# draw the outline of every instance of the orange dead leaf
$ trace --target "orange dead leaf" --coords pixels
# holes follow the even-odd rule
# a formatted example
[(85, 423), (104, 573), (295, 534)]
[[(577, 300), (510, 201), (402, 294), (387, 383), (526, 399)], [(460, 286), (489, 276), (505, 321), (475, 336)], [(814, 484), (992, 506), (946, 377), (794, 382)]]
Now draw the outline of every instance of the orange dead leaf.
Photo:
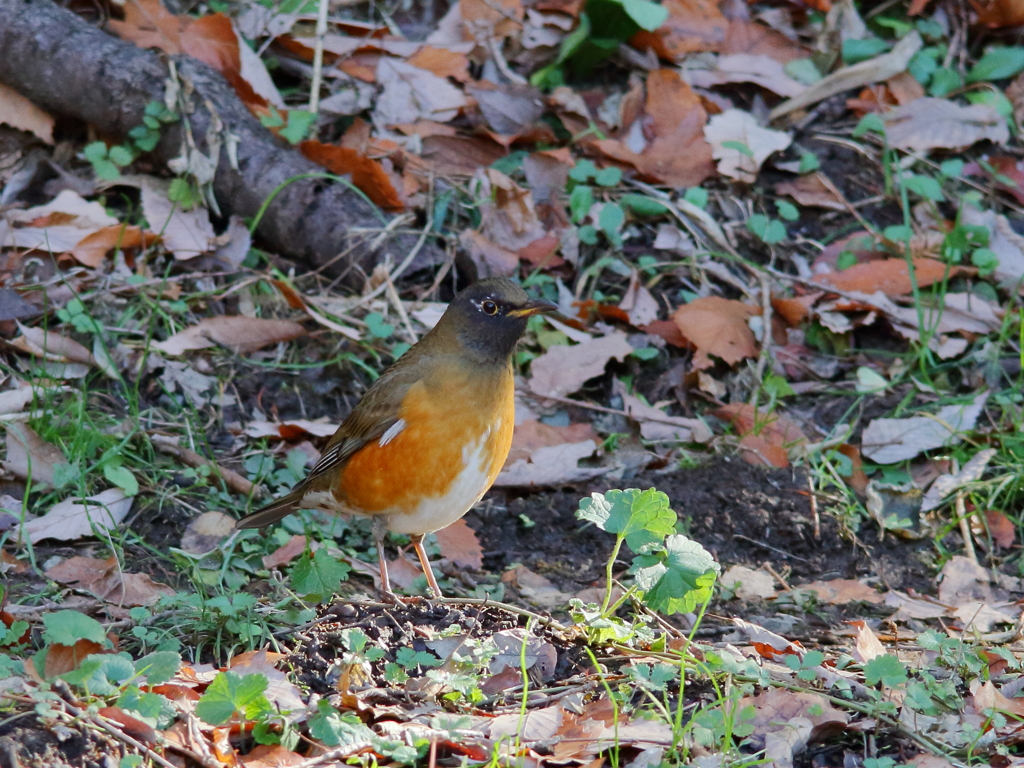
[(746, 322), (749, 317), (760, 314), (760, 310), (737, 301), (716, 297), (703, 297), (681, 306), (673, 313), (672, 318), (682, 335), (696, 350), (692, 365), (697, 370), (709, 368), (714, 364), (708, 355), (714, 355), (731, 365), (745, 358), (756, 356), (758, 351), (754, 336)]
[(869, 480), (863, 468), (863, 463), (859, 448), (856, 446), (845, 443), (837, 447), (838, 452), (850, 459), (852, 466), (852, 471), (850, 476), (846, 479), (850, 486), (859, 494), (863, 496), (866, 492)]
[(931, 0), (912, 0), (907, 12), (911, 16), (916, 16), (923, 12)]
[(818, 292), (802, 296), (792, 297), (772, 297), (772, 309), (779, 315), (792, 327), (798, 326), (808, 317), (810, 309), (823, 293)]
[(387, 173), (379, 163), (362, 155), (353, 149), (324, 143), (314, 140), (301, 142), (300, 149), (305, 156), (336, 174), (341, 175), (350, 174), (354, 185), (368, 196), (373, 202), (386, 210), (393, 211), (403, 209), (403, 204)]
[(94, 269), (101, 265), (109, 252), (116, 248), (123, 251), (143, 247), (148, 247), (159, 240), (159, 235), (150, 232), (144, 233), (138, 226), (116, 225), (98, 230), (88, 235), (80, 241), (71, 251), (72, 256), (81, 263)]
[(460, 0), (461, 14), (466, 31), (467, 39), (472, 39), (469, 29), (490, 32), (488, 36), (502, 38), (517, 34), (522, 28), (522, 22), (525, 12), (521, 0)]
[(748, 449), (742, 453), (747, 462), (755, 465), (764, 464), (783, 468), (789, 466), (788, 451), (791, 447), (808, 442), (801, 429), (793, 420), (776, 412), (764, 413), (757, 411), (749, 404), (742, 403), (724, 406), (714, 411), (714, 415), (730, 423), (741, 437), (740, 445)]
[[(715, 173), (711, 147), (704, 138), (704, 128), (707, 116), (699, 98), (677, 72), (667, 69), (653, 71), (648, 77), (644, 116), (637, 118), (643, 121), (643, 136), (650, 137), (646, 146), (638, 152), (618, 139), (595, 140), (591, 145), (608, 158), (635, 167), (642, 177), (676, 187), (694, 186)], [(632, 129), (625, 125), (623, 134)]]
[(114, 706), (100, 708), (97, 713), (102, 717), (117, 723), (120, 730), (135, 739), (146, 744), (153, 745), (157, 744), (156, 732), (151, 726), (141, 720), (126, 713), (119, 707)]
[[(817, 281), (823, 284), (847, 292), (860, 292), (869, 294), (879, 291), (889, 296), (901, 296), (912, 292), (912, 287), (907, 262), (899, 257), (884, 260), (869, 262), (855, 265), (843, 271), (826, 273), (816, 277)], [(918, 287), (926, 287), (959, 273), (959, 268), (951, 268), (943, 262), (927, 258), (919, 258), (913, 260)]]
[(442, 556), (447, 558), (459, 567), (479, 570), (483, 564), (483, 549), (475, 532), (468, 525), (463, 518), (435, 533)]
[(469, 60), (465, 54), (456, 52), (449, 49), (424, 46), (406, 61), (411, 65), (427, 70), (440, 77), (450, 77), (460, 82), (466, 82), (469, 78)]
[(1012, 521), (1002, 512), (997, 510), (985, 510), (985, 519), (988, 530), (996, 544), (1003, 549), (1007, 549), (1014, 545), (1016, 533), (1016, 527)]
[(669, 16), (659, 29), (652, 32), (642, 31), (635, 34), (629, 43), (641, 51), (651, 48), (663, 59), (677, 61), (689, 53), (705, 51), (718, 51), (725, 38), (729, 23), (714, 0), (666, 0), (663, 5), (669, 12)]
[(1010, 27), (1024, 25), (1024, 5), (1018, 0), (969, 0), (977, 13), (979, 22), (993, 28), (1004, 27)]
[(51, 645), (46, 656), (44, 671), (44, 676), (48, 679), (70, 672), (78, 668), (81, 662), (89, 655), (106, 652), (101, 644), (85, 639), (80, 639), (72, 647), (56, 643)]
[(781, 33), (757, 21), (735, 19), (730, 21), (726, 33), (725, 39), (720, 47), (719, 52), (724, 55), (744, 53), (755, 55), (766, 55), (784, 64), (809, 55), (810, 51)]
[(269, 569), (286, 565), (299, 556), (304, 552), (307, 546), (307, 536), (295, 534), (286, 543), (268, 555), (264, 556), (262, 560), (264, 566)]

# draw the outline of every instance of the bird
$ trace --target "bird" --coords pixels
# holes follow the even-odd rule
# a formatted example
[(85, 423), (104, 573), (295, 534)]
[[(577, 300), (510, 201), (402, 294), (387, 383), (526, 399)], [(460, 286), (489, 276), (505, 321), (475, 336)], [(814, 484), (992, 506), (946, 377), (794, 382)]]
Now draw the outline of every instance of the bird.
[(389, 531), (409, 536), (434, 597), (442, 596), (422, 543), (425, 535), (447, 527), (464, 516), (492, 486), (510, 451), (514, 424), (514, 352), (531, 316), (558, 310), (551, 302), (530, 298), (523, 288), (509, 278), (484, 278), (456, 294), (437, 324), (383, 373), (364, 394), (328, 442), (315, 467), (289, 493), (236, 522), (238, 528), (261, 528), (303, 508), (370, 518), (378, 554), (382, 593), (390, 602), (399, 600), (392, 592), (384, 550), (384, 537)]

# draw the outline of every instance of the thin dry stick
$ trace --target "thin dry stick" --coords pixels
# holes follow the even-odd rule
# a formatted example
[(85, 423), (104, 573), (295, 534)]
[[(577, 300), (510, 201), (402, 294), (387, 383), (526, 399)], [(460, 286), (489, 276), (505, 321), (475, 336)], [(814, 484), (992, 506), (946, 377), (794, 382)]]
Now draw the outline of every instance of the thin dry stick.
[(309, 104), (309, 111), (314, 115), (318, 114), (323, 65), (324, 41), (327, 30), (327, 21), (329, 6), (328, 0), (319, 0), (316, 34), (316, 40), (314, 52), (313, 71)]
[[(967, 556), (975, 565), (979, 565), (977, 556), (973, 541), (973, 536), (971, 531), (969, 518), (967, 513), (963, 491), (958, 491), (956, 495), (954, 509), (959, 521), (960, 532), (964, 540), (965, 549)], [(958, 473), (960, 468), (958, 460), (954, 458), (952, 468), (954, 476)]]
[(750, 399), (750, 405), (756, 408), (760, 387), (766, 367), (771, 355), (771, 339), (772, 311), (770, 287), (765, 273), (758, 271), (756, 274), (760, 283), (761, 292), (762, 318), (761, 351), (756, 365), (755, 376), (755, 383)]
[[(552, 395), (541, 395), (530, 392), (521, 391), (522, 394), (536, 401), (551, 401), (578, 406), (585, 409), (605, 413), (622, 416), (632, 420), (637, 420), (635, 416), (624, 410), (615, 409), (569, 398)], [(642, 420), (668, 424), (674, 426), (686, 426), (678, 424), (678, 420), (687, 417), (674, 417), (666, 414), (664, 418), (659, 418), (652, 416), (644, 416)]]
[(414, 344), (418, 341), (418, 337), (412, 325), (409, 317), (389, 275), (386, 277), (387, 293), (389, 299), (400, 319), (409, 337), (410, 342)]

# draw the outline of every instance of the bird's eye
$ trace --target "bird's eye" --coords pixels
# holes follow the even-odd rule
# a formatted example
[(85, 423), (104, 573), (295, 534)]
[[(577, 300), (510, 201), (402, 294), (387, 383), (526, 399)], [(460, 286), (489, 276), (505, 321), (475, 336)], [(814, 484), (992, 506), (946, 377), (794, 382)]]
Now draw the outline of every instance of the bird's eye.
[(498, 306), (494, 301), (486, 300), (480, 304), (482, 310), (485, 314), (493, 316), (497, 314), (498, 310)]

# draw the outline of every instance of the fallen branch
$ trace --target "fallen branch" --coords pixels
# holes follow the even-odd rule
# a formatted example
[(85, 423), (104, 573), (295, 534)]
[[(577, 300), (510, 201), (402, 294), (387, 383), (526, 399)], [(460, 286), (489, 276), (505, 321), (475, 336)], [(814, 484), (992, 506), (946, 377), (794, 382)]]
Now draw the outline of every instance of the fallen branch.
[[(141, 122), (146, 104), (164, 99), (169, 70), (164, 56), (117, 39), (49, 0), (0, 0), (0, 80), (50, 112), (74, 117), (92, 124), (101, 134), (122, 137)], [(205, 64), (187, 56), (174, 56), (178, 75), (194, 88), (188, 96), (190, 130), (200, 150), (209, 155), (206, 139), (209, 132), (236, 143), (237, 168), (226, 146), (221, 150), (213, 188), (222, 211), (253, 218), (276, 189), (293, 178), (325, 171), (273, 137), (246, 108), (220, 74)], [(379, 259), (370, 239), (387, 223), (373, 207), (348, 187), (325, 179), (305, 178), (289, 183), (276, 195), (259, 222), (258, 233), (266, 247), (317, 269), (345, 252), (347, 256), (333, 267), (339, 272), (355, 264), (369, 271)], [(185, 137), (182, 122), (168, 126), (152, 155), (161, 164), (181, 155)], [(411, 248), (416, 237), (402, 232), (387, 243), (398, 259)]]

